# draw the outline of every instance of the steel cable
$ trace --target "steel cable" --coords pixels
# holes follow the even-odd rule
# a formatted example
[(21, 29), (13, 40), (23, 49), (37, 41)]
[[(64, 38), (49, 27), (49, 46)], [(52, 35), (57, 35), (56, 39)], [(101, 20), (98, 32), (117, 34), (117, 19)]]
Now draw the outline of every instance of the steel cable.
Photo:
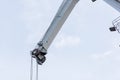
[(34, 79), (33, 78), (33, 59), (31, 55), (31, 62), (30, 66), (31, 64), (30, 69), (30, 80)]
[(38, 64), (36, 60), (36, 80), (38, 80)]
[[(31, 59), (30, 70), (30, 80), (33, 80), (33, 74), (34, 76), (33, 71), (33, 59), (31, 55)], [(38, 64), (36, 60), (36, 73), (35, 77), (37, 78), (34, 79), (38, 80)]]

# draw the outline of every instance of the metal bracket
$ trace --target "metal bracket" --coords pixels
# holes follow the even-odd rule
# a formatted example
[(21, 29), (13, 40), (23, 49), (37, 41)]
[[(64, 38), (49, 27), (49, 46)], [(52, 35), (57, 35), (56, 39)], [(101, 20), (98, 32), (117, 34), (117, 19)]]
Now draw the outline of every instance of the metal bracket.
[(35, 50), (31, 51), (31, 56), (36, 59), (37, 63), (40, 65), (41, 65), (45, 62), (46, 58), (45, 56), (47, 53), (42, 52), (38, 49), (33, 49)]
[(114, 31), (118, 31), (119, 34), (120, 32), (120, 16), (118, 17), (114, 20), (112, 22), (113, 27), (108, 28), (111, 29), (109, 30), (113, 32)]

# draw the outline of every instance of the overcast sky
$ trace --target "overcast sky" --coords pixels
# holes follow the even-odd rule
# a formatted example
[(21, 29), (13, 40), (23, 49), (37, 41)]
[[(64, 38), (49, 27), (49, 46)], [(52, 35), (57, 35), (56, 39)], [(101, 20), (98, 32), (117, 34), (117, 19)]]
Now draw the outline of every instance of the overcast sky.
[[(103, 1), (101, 0), (96, 1), (98, 2), (93, 3), (89, 0), (80, 0), (79, 2), (74, 9), (65, 23), (57, 36), (50, 47), (48, 51), (47, 58), (46, 62), (41, 66), (39, 66), (39, 80), (120, 80), (120, 46), (119, 48), (120, 42), (120, 35), (116, 32), (111, 33), (108, 28), (112, 26), (111, 22), (116, 18), (119, 16), (119, 12), (118, 12)], [(37, 43), (41, 38), (47, 29), (58, 9), (63, 0), (1, 0), (0, 3), (0, 80), (29, 80), (30, 78), (30, 54), (29, 52), (35, 47)]]

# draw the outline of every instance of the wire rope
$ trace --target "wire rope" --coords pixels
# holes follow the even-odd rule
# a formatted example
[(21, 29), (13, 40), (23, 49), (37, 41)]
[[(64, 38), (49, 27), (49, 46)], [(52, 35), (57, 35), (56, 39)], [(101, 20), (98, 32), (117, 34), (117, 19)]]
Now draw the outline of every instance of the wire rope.
[(33, 78), (33, 59), (31, 55), (31, 59), (30, 70), (30, 80), (34, 79)]
[(38, 80), (38, 64), (36, 60), (36, 80)]
[[(30, 80), (33, 80), (33, 74), (34, 76), (33, 71), (33, 59), (31, 55), (31, 59), (30, 70)], [(38, 80), (38, 64), (36, 60), (36, 67), (35, 71), (36, 69), (35, 73), (36, 71), (35, 78), (37, 80)]]

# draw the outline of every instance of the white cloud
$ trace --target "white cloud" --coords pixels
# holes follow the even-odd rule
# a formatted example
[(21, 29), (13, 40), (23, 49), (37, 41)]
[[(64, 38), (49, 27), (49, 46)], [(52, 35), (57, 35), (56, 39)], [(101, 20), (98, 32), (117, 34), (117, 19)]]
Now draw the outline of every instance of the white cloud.
[(105, 51), (107, 52), (96, 54), (92, 54), (92, 58), (95, 59), (102, 59), (107, 57), (111, 55), (112, 53), (112, 51)]
[(80, 43), (80, 37), (78, 36), (65, 35), (61, 35), (57, 41), (55, 42), (54, 46), (57, 48), (67, 47), (71, 47), (78, 46)]
[(106, 60), (119, 61), (120, 61), (120, 55), (119, 51), (120, 53), (119, 46), (118, 48), (104, 52), (105, 53), (101, 53), (95, 54), (97, 53), (93, 54), (92, 54), (91, 58), (97, 60), (104, 60), (102, 61)]

